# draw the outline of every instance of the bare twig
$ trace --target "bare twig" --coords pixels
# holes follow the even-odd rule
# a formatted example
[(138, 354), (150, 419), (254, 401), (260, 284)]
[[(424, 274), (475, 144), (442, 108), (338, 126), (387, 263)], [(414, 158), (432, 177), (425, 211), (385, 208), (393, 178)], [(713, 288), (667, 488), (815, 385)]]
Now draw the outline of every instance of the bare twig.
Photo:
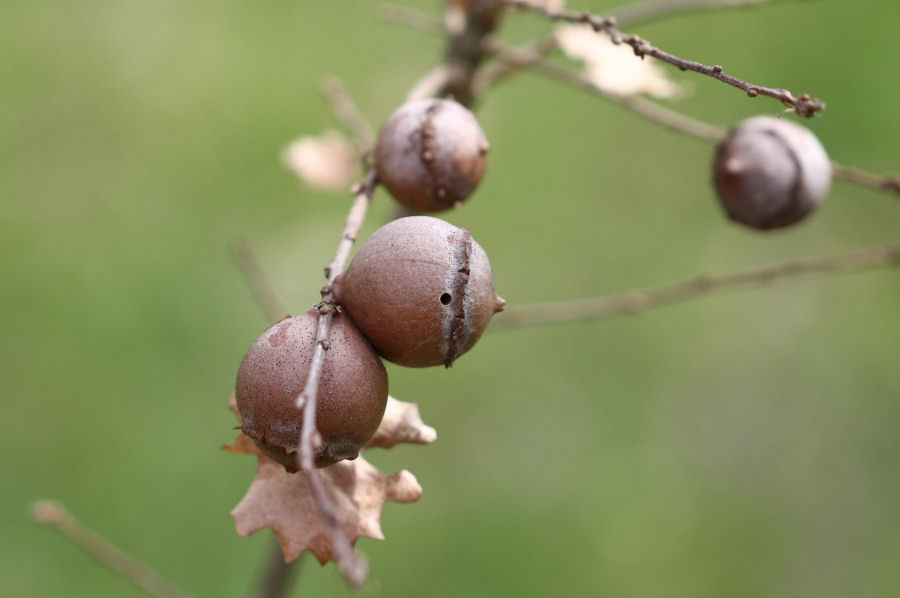
[(512, 48), (495, 43), (494, 47), (500, 60), (507, 63), (517, 65), (521, 68), (530, 68), (540, 73), (609, 99), (634, 111), (654, 121), (679, 132), (710, 141), (717, 142), (723, 139), (727, 132), (724, 128), (709, 124), (664, 107), (639, 95), (623, 95), (610, 92), (599, 86), (589, 79), (567, 68), (545, 60), (540, 54), (516, 48)]
[(359, 558), (340, 526), (334, 508), (327, 495), (322, 479), (314, 465), (314, 447), (320, 441), (316, 429), (316, 413), (318, 389), (323, 368), (334, 315), (336, 311), (336, 302), (332, 286), (335, 280), (343, 271), (349, 259), (350, 252), (361, 227), (377, 183), (377, 175), (371, 170), (355, 191), (356, 198), (350, 210), (334, 257), (326, 272), (328, 284), (322, 289), (322, 301), (319, 308), (315, 348), (305, 385), (296, 402), (297, 408), (303, 410), (303, 421), (300, 440), (299, 460), (301, 469), (309, 476), (310, 482), (320, 513), (330, 528), (336, 563), (352, 586), (360, 587), (365, 580), (367, 571), (365, 563)]
[[(726, 128), (701, 121), (672, 110), (641, 96), (635, 95), (620, 95), (607, 91), (586, 77), (570, 69), (548, 61), (539, 53), (532, 50), (532, 46), (520, 47), (511, 47), (495, 42), (491, 44), (500, 64), (510, 65), (510, 74), (521, 69), (528, 69), (611, 100), (651, 120), (676, 131), (714, 143), (722, 141), (727, 135)], [(894, 194), (900, 196), (900, 175), (878, 175), (855, 168), (832, 162), (833, 175), (849, 182)], [(486, 86), (498, 83), (502, 79), (485, 72), (485, 79), (481, 75), (476, 79), (475, 88), (480, 94), (486, 91)]]
[(445, 32), (445, 28), (441, 21), (417, 10), (404, 6), (400, 6), (392, 4), (383, 4), (378, 7), (378, 14), (381, 19), (388, 22), (405, 26), (425, 33), (443, 35)]
[(328, 102), (335, 117), (344, 129), (350, 134), (361, 157), (365, 157), (374, 146), (376, 135), (368, 121), (356, 105), (347, 91), (343, 82), (337, 76), (330, 76), (321, 84), (321, 92)]
[(896, 175), (889, 175), (883, 176), (870, 173), (856, 168), (843, 165), (836, 162), (832, 162), (832, 171), (834, 176), (863, 186), (866, 186), (900, 195), (900, 176)]
[[(626, 5), (609, 12), (615, 17), (617, 28), (650, 21), (680, 13), (704, 10), (746, 7), (778, 1), (776, 0), (685, 0), (680, 2), (675, 0), (650, 0)], [(527, 65), (503, 60), (486, 65), (478, 73), (476, 85), (476, 95), (495, 83), (505, 79)], [(559, 47), (554, 33), (518, 48), (530, 55), (547, 56)]]
[(640, 23), (645, 23), (679, 14), (733, 8), (749, 8), (764, 4), (773, 3), (777, 0), (644, 0), (625, 5), (619, 8), (609, 10), (609, 14), (613, 15), (616, 19), (618, 27), (629, 26)]
[(651, 308), (696, 298), (715, 292), (746, 286), (763, 286), (777, 281), (793, 279), (802, 275), (824, 274), (859, 271), (900, 264), (900, 243), (816, 258), (784, 262), (725, 274), (700, 276), (681, 282), (613, 296), (595, 297), (572, 301), (555, 302), (508, 309), (495, 317), (490, 330), (500, 330), (520, 326), (581, 321), (634, 314)]
[(273, 542), (272, 548), (268, 556), (263, 574), (251, 594), (251, 598), (282, 598), (288, 594), (295, 576), (302, 562), (302, 556), (289, 563), (285, 563), (283, 550), (279, 542)]
[(58, 501), (39, 501), (31, 504), (31, 513), (34, 520), (55, 529), (104, 566), (131, 582), (149, 595), (158, 598), (187, 598), (188, 595), (166, 580), (150, 568), (120, 550), (91, 529), (73, 517), (69, 511)]
[(682, 71), (689, 70), (711, 77), (744, 91), (751, 97), (764, 95), (778, 100), (801, 116), (810, 117), (822, 112), (825, 105), (823, 101), (805, 94), (795, 97), (789, 90), (772, 88), (756, 85), (725, 73), (721, 65), (705, 65), (701, 63), (681, 58), (658, 48), (639, 36), (626, 34), (619, 30), (613, 17), (600, 17), (587, 12), (559, 11), (553, 10), (529, 0), (503, 0), (507, 5), (535, 12), (553, 20), (589, 25), (594, 31), (606, 33), (615, 45), (624, 44), (631, 46), (636, 56), (641, 57), (650, 56), (677, 67)]
[(236, 266), (250, 289), (259, 308), (268, 321), (273, 321), (277, 318), (288, 313), (283, 303), (275, 292), (268, 279), (263, 272), (253, 251), (246, 239), (241, 236), (234, 236), (229, 243), (229, 248)]

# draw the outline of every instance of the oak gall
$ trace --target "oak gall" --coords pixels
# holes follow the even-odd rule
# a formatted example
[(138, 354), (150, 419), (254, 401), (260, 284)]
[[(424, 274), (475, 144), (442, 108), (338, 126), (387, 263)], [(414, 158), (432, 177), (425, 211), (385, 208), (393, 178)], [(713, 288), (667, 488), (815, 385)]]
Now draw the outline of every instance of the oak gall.
[(414, 212), (427, 213), (446, 210), (461, 204), (477, 187), (486, 169), (486, 155), (490, 145), (473, 114), (459, 103), (444, 99), (423, 99), (409, 102), (400, 107), (388, 120), (379, 135), (375, 150), (375, 166), (380, 180), (399, 203)]
[(335, 281), (334, 289), (338, 302), (380, 355), (391, 362), (410, 367), (449, 366), (477, 342), (494, 313), (503, 309), (505, 301), (496, 294), (490, 264), (484, 250), (473, 239), (468, 229), (458, 228), (440, 219), (424, 216), (413, 216), (396, 220), (380, 228), (362, 245), (345, 273)]
[(767, 116), (758, 116), (743, 121), (718, 147), (714, 163), (714, 184), (721, 204), (730, 218), (746, 226), (761, 230), (781, 228), (794, 224), (807, 216), (823, 202), (830, 188), (832, 172), (829, 159), (823, 147), (814, 134), (804, 127), (789, 121)]
[[(299, 316), (285, 318), (273, 324), (253, 343), (239, 367), (236, 384), (236, 400), (242, 423), (241, 430), (255, 441), (261, 452), (282, 464), (288, 472), (300, 469), (297, 453), (304, 414), (296, 405), (296, 399), (303, 389), (310, 369), (315, 343), (318, 311), (312, 310)], [(317, 396), (316, 427), (322, 441), (315, 449), (314, 461), (316, 467), (323, 467), (345, 459), (355, 459), (363, 446), (372, 436), (381, 422), (388, 396), (388, 380), (384, 366), (369, 344), (346, 316), (336, 316), (332, 323), (329, 345)]]

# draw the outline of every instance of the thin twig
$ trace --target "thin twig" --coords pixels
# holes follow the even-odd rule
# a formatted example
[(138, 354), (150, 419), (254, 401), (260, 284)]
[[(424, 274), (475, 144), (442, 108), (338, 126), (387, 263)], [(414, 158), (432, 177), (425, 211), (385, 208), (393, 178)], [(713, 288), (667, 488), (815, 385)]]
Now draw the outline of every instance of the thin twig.
[(31, 513), (34, 520), (55, 529), (104, 566), (131, 582), (149, 595), (158, 598), (188, 598), (187, 594), (163, 578), (150, 568), (120, 550), (91, 529), (76, 519), (71, 514), (59, 501), (39, 501), (31, 504)]
[(263, 574), (251, 593), (251, 598), (284, 598), (289, 592), (293, 581), (302, 562), (302, 556), (289, 563), (285, 563), (283, 550), (279, 542), (273, 542), (271, 551), (268, 556)]
[(873, 174), (856, 168), (843, 165), (836, 162), (832, 162), (832, 171), (834, 176), (861, 185), (900, 195), (900, 176), (896, 175), (887, 175), (885, 176)]
[(252, 293), (255, 300), (265, 318), (270, 322), (288, 313), (284, 304), (276, 294), (268, 279), (263, 272), (253, 251), (246, 239), (241, 236), (235, 236), (230, 241), (228, 245), (235, 264)]
[(424, 13), (408, 7), (391, 4), (383, 4), (378, 7), (378, 15), (384, 21), (405, 26), (414, 30), (420, 31), (425, 33), (442, 35), (446, 32), (443, 23), (438, 19), (432, 17)]
[(771, 4), (776, 0), (645, 0), (625, 5), (619, 8), (609, 10), (609, 14), (613, 15), (620, 27), (646, 23), (684, 13), (735, 8), (749, 8), (764, 4)]
[(900, 243), (885, 246), (809, 259), (784, 262), (718, 275), (699, 276), (682, 282), (614, 296), (606, 296), (526, 306), (510, 309), (494, 317), (490, 330), (502, 330), (520, 326), (581, 321), (634, 314), (651, 308), (696, 298), (715, 292), (747, 286), (763, 286), (777, 281), (793, 279), (802, 275), (824, 274), (859, 271), (900, 264)]
[[(760, 4), (773, 2), (777, 0), (687, 0), (680, 2), (673, 0), (649, 0), (623, 6), (610, 12), (614, 17), (618, 27), (622, 27), (645, 22), (681, 13), (704, 10), (747, 7)], [(473, 86), (477, 92), (482, 92), (488, 87), (511, 76), (527, 65), (506, 61), (497, 61), (487, 65), (480, 70)], [(547, 56), (559, 47), (555, 34), (552, 33), (523, 46), (519, 46), (519, 50), (529, 55)]]
[(615, 45), (624, 44), (631, 46), (636, 56), (641, 57), (650, 56), (677, 67), (682, 71), (689, 70), (711, 77), (744, 91), (751, 97), (762, 95), (777, 99), (802, 117), (811, 117), (821, 112), (825, 105), (823, 101), (805, 94), (795, 97), (789, 90), (766, 87), (750, 83), (725, 73), (721, 65), (705, 65), (701, 63), (684, 59), (655, 47), (648, 41), (636, 35), (623, 33), (616, 27), (616, 19), (612, 17), (600, 17), (587, 12), (559, 11), (550, 9), (531, 0), (503, 0), (510, 6), (535, 12), (553, 20), (589, 25), (594, 31), (606, 33)]
[(356, 105), (347, 91), (343, 82), (337, 76), (330, 76), (321, 84), (321, 92), (328, 102), (335, 117), (344, 129), (350, 134), (361, 157), (367, 156), (374, 146), (376, 135), (371, 125)]
[(495, 43), (494, 47), (500, 60), (524, 68), (530, 68), (542, 74), (609, 99), (634, 111), (649, 119), (679, 132), (710, 141), (719, 143), (728, 133), (724, 128), (709, 124), (664, 107), (639, 95), (627, 95), (617, 94), (604, 89), (589, 79), (567, 68), (545, 60), (540, 54)]
[(336, 312), (336, 301), (332, 286), (335, 280), (343, 271), (349, 259), (350, 252), (361, 227), (377, 183), (376, 173), (372, 169), (356, 190), (356, 198), (350, 210), (334, 257), (326, 272), (328, 284), (322, 289), (322, 300), (320, 304), (315, 347), (305, 385), (296, 402), (297, 408), (304, 410), (299, 453), (300, 467), (308, 476), (321, 515), (330, 528), (336, 563), (352, 586), (359, 587), (365, 581), (367, 570), (365, 563), (359, 558), (340, 526), (334, 508), (329, 499), (321, 477), (314, 464), (314, 448), (320, 441), (316, 429), (316, 413), (318, 389), (324, 365), (333, 319)]
[[(518, 47), (509, 47), (494, 41), (492, 46), (500, 64), (510, 65), (510, 72), (522, 69), (528, 69), (611, 100), (651, 120), (676, 131), (714, 143), (722, 141), (727, 135), (726, 128), (695, 119), (665, 107), (644, 97), (636, 95), (629, 96), (612, 93), (604, 89), (586, 77), (570, 69), (548, 61), (539, 53), (532, 51), (532, 46)], [(879, 175), (837, 163), (831, 162), (833, 175), (849, 182), (894, 194), (900, 196), (900, 175)], [(486, 86), (498, 83), (501, 79), (488, 74), (485, 79), (477, 77), (475, 87), (482, 94)]]

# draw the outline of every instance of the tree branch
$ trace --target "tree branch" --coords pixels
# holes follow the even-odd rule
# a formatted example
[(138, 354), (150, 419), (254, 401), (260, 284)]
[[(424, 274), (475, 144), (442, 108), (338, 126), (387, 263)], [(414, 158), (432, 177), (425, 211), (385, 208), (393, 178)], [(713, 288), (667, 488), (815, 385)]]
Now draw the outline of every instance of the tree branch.
[(348, 215), (334, 258), (325, 272), (328, 283), (322, 290), (322, 301), (319, 305), (319, 315), (314, 352), (305, 385), (296, 402), (297, 408), (303, 410), (303, 421), (300, 440), (299, 460), (301, 469), (309, 478), (320, 513), (330, 527), (336, 563), (352, 586), (359, 587), (365, 580), (368, 569), (356, 553), (340, 526), (318, 470), (314, 467), (314, 449), (321, 441), (316, 430), (316, 413), (318, 390), (327, 350), (333, 320), (337, 305), (332, 286), (335, 280), (343, 271), (349, 259), (350, 252), (357, 237), (377, 184), (377, 175), (371, 169), (361, 184), (355, 189), (356, 197)]
[(31, 515), (36, 522), (53, 528), (103, 565), (155, 598), (189, 598), (186, 594), (147, 566), (121, 551), (97, 533), (73, 517), (69, 511), (58, 501), (39, 501), (31, 504)]
[(611, 17), (603, 18), (587, 12), (559, 11), (549, 9), (530, 0), (502, 0), (510, 6), (535, 12), (553, 20), (589, 25), (594, 31), (606, 33), (615, 45), (624, 44), (631, 46), (636, 56), (641, 57), (650, 56), (677, 67), (683, 71), (690, 70), (713, 78), (744, 91), (751, 97), (764, 95), (778, 100), (801, 116), (810, 117), (819, 113), (826, 107), (823, 101), (805, 94), (795, 97), (789, 90), (770, 88), (750, 83), (725, 73), (721, 65), (705, 65), (701, 63), (684, 59), (655, 47), (648, 41), (636, 35), (623, 33), (616, 27), (616, 19)]
[(494, 317), (490, 330), (504, 330), (520, 326), (565, 323), (635, 314), (652, 308), (696, 298), (715, 292), (747, 286), (760, 286), (805, 275), (827, 274), (859, 271), (900, 264), (900, 243), (810, 259), (789, 261), (718, 275), (705, 275), (669, 285), (660, 286), (641, 291), (632, 291), (620, 295), (595, 297), (578, 300), (546, 303), (509, 309)]

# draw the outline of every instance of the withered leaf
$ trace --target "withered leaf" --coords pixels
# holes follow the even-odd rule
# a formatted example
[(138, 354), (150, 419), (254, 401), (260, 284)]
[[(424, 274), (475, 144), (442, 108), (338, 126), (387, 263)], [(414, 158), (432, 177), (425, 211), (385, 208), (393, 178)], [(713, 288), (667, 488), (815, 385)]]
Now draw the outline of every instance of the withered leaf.
[(400, 401), (389, 395), (384, 416), (380, 425), (376, 432), (366, 445), (366, 449), (375, 447), (384, 448), (390, 448), (400, 443), (429, 444), (437, 439), (437, 433), (435, 429), (425, 424), (421, 418), (417, 404)]
[[(265, 527), (272, 528), (282, 546), (286, 562), (292, 561), (305, 550), (311, 551), (322, 564), (335, 559), (329, 525), (322, 517), (306, 473), (289, 473), (279, 464), (262, 455), (248, 435), (240, 434), (232, 444), (223, 447), (226, 451), (241, 454), (255, 454), (258, 459), (258, 471), (245, 496), (232, 512), (239, 535), (247, 536)], [(357, 460), (341, 462), (319, 471), (339, 523), (349, 541), (354, 544), (359, 537), (384, 538), (380, 522), (382, 508), (386, 501), (412, 502), (421, 497), (422, 489), (413, 474), (405, 470), (390, 476), (384, 474), (360, 456)], [(428, 444), (436, 439), (436, 431), (423, 422), (416, 405), (389, 397), (385, 415), (379, 428), (365, 448), (379, 447), (390, 448), (400, 443)], [(239, 417), (233, 396), (228, 405)]]
[[(283, 549), (286, 563), (294, 560), (303, 550), (310, 550), (323, 565), (333, 559), (333, 547), (328, 524), (321, 516), (307, 477), (303, 472), (293, 474), (286, 472), (281, 465), (260, 455), (258, 472), (246, 495), (232, 512), (239, 535), (247, 536), (265, 527), (272, 527)], [(319, 471), (341, 527), (352, 544), (360, 537), (384, 539), (380, 523), (382, 507), (386, 501), (412, 502), (420, 498), (422, 490), (413, 474), (405, 470), (388, 477), (362, 458), (351, 461), (343, 461)]]
[(282, 161), (297, 177), (312, 189), (343, 191), (347, 188), (357, 172), (359, 163), (359, 156), (351, 144), (335, 131), (328, 131), (318, 136), (307, 136), (301, 137), (289, 144), (282, 154)]

